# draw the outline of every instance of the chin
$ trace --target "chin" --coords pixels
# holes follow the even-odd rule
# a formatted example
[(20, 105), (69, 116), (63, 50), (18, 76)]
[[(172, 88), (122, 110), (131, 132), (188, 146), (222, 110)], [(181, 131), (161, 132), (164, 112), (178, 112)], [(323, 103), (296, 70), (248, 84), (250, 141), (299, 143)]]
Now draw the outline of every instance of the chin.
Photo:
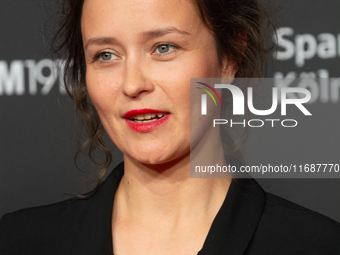
[(136, 160), (140, 163), (148, 167), (149, 168), (159, 172), (163, 172), (169, 169), (174, 167), (179, 164), (183, 164), (191, 162), (190, 161), (190, 151), (185, 152), (181, 154), (179, 154), (177, 150), (175, 153), (171, 154), (153, 155), (151, 158), (150, 154), (145, 157), (139, 157), (134, 160)]
[(162, 150), (152, 151), (148, 150), (148, 151), (137, 152), (132, 155), (130, 153), (130, 157), (134, 159), (133, 160), (152, 168), (158, 167), (156, 166), (161, 166), (165, 168), (166, 170), (167, 166), (171, 166), (178, 163), (180, 161), (186, 156), (189, 156), (190, 152), (185, 153), (185, 152), (181, 153), (180, 154), (178, 150), (174, 150), (173, 152), (166, 152)]
[(150, 154), (140, 155), (137, 157), (135, 157), (136, 161), (137, 161), (143, 164), (148, 165), (158, 165), (166, 163), (170, 161), (171, 161), (171, 156), (170, 158), (163, 154), (159, 155), (159, 153), (154, 153), (156, 154)]

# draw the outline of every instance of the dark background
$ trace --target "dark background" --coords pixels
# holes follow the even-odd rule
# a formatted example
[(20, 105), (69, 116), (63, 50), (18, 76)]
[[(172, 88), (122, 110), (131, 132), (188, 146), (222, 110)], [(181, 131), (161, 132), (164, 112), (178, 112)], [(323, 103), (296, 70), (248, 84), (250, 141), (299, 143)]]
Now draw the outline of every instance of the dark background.
[[(48, 67), (51, 60), (56, 61), (49, 53), (50, 40), (54, 19), (52, 15), (56, 10), (51, 1), (34, 0), (8, 1), (1, 0), (0, 5), (0, 217), (5, 213), (24, 208), (56, 202), (70, 197), (63, 193), (83, 193), (94, 188), (96, 174), (80, 172), (74, 164), (74, 156), (78, 145), (75, 113), (73, 104), (60, 87), (59, 69)], [(285, 37), (294, 43), (297, 35), (311, 34), (319, 44), (318, 35), (330, 32), (336, 39), (336, 55), (328, 58), (317, 55), (305, 60), (304, 66), (296, 64), (295, 55), (290, 59), (271, 62), (267, 77), (275, 77), (281, 74), (285, 76), (291, 72), (295, 72), (298, 78), (304, 72), (317, 74), (326, 69), (330, 77), (340, 77), (340, 24), (339, 20), (340, 2), (332, 0), (321, 1), (313, 0), (303, 1), (281, 0), (274, 3), (277, 28), (287, 27), (293, 29), (294, 34)], [(340, 222), (340, 179), (258, 179), (259, 183), (268, 191), (326, 215)], [(318, 100), (307, 109), (321, 113), (331, 118), (332, 123), (317, 123), (304, 131), (319, 139), (326, 141), (318, 150), (325, 154), (339, 155), (340, 149), (336, 144), (339, 139), (339, 129), (327, 129), (327, 125), (339, 125), (339, 100), (332, 102), (322, 102)], [(289, 146), (299, 146), (299, 142), (293, 145), (283, 139), (277, 139), (277, 146), (288, 149), (281, 157), (289, 157)], [(93, 165), (84, 157), (80, 157), (80, 166), (86, 171), (93, 169)], [(122, 160), (122, 155), (113, 148), (114, 154), (112, 168)], [(261, 144), (272, 143), (269, 138), (261, 135)], [(261, 153), (261, 145), (257, 150), (257, 154), (247, 155), (250, 160)], [(338, 157), (336, 162), (316, 162), (319, 163), (340, 163)], [(285, 51), (280, 46), (278, 51)], [(6, 77), (10, 72), (13, 77)], [(47, 80), (51, 75), (52, 81)], [(19, 81), (23, 76), (23, 82)], [(13, 80), (13, 86), (9, 83)]]

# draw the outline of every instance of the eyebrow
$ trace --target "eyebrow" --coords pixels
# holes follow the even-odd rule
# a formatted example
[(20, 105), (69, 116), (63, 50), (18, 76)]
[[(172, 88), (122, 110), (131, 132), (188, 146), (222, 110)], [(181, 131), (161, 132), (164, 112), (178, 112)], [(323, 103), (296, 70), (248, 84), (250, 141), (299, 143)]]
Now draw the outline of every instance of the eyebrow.
[(97, 38), (93, 38), (89, 39), (85, 45), (85, 51), (89, 46), (93, 45), (97, 45), (112, 44), (116, 42), (117, 40), (115, 38), (111, 37), (95, 37)]
[[(165, 28), (154, 30), (149, 31), (142, 33), (142, 37), (147, 38), (149, 39), (163, 36), (170, 33), (178, 33), (184, 35), (191, 35), (191, 34), (185, 31), (172, 27), (169, 27)], [(113, 37), (95, 37), (97, 38), (92, 38), (88, 40), (85, 46), (85, 51), (89, 46), (93, 45), (96, 45), (113, 44), (117, 42), (117, 41), (118, 40)]]
[(149, 31), (143, 33), (143, 37), (151, 38), (158, 37), (171, 33), (178, 33), (184, 35), (189, 35), (191, 34), (187, 32), (173, 27), (169, 27), (165, 28)]

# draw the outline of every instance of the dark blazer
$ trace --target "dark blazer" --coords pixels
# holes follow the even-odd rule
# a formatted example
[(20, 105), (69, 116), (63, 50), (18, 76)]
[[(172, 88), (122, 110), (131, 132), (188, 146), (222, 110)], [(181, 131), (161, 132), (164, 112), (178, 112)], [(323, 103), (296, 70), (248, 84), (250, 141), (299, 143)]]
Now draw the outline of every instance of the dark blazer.
[[(323, 254), (327, 255), (340, 254), (340, 224), (326, 217), (271, 194), (264, 192), (254, 179), (240, 179), (237, 181), (233, 180), (223, 204), (215, 218), (201, 250), (196, 252), (200, 255), (219, 255), (223, 254), (234, 255), (238, 254), (257, 255), (274, 254), (291, 255), (295, 254), (304, 255)], [(110, 174), (97, 193), (93, 197), (86, 199), (73, 198), (56, 204), (26, 209), (5, 215), (0, 222), (0, 255), (6, 255), (12, 254), (55, 255), (77, 254), (82, 255), (112, 255), (111, 219), (114, 195), (124, 171), (124, 167), (121, 163)]]

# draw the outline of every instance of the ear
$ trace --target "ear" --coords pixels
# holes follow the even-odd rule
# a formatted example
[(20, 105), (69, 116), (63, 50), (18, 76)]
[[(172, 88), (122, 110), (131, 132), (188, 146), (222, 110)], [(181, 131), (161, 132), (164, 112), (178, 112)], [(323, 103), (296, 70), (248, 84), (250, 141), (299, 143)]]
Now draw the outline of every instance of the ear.
[(231, 61), (227, 59), (223, 61), (222, 66), (222, 70), (221, 77), (224, 78), (235, 78), (235, 76), (238, 70), (238, 66), (236, 62), (235, 61)]

